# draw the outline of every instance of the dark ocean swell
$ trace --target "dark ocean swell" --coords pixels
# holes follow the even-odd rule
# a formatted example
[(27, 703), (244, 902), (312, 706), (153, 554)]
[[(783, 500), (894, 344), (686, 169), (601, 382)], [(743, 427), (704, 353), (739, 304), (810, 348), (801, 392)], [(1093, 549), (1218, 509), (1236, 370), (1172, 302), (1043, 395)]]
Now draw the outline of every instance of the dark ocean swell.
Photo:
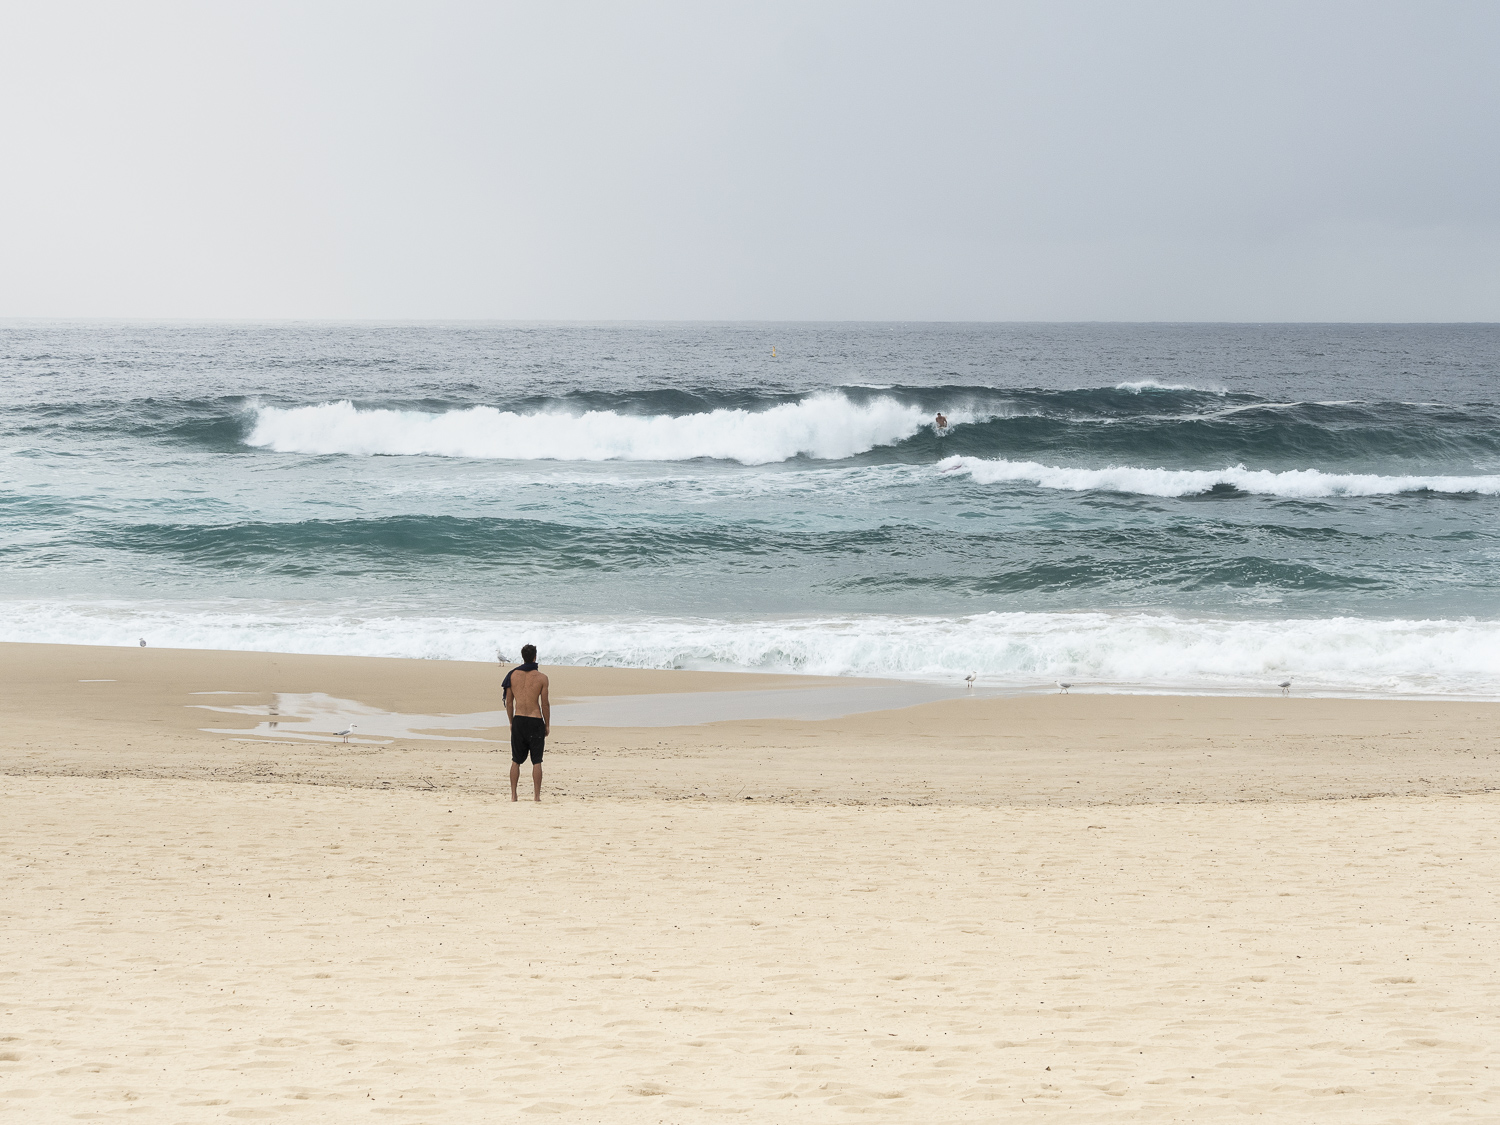
[[(1156, 592), (1267, 589), (1302, 593), (1398, 591), (1410, 584), (1450, 584), (1457, 578), (1443, 552), (1418, 535), (1404, 542), (1325, 526), (1294, 527), (1278, 523), (1198, 522), (1103, 530), (1083, 527), (1033, 530), (1019, 544), (1015, 533), (997, 530), (937, 535), (931, 527), (899, 524), (844, 531), (786, 533), (763, 527), (582, 527), (538, 519), (400, 516), (392, 518), (194, 525), (165, 523), (97, 526), (80, 540), (11, 548), (9, 566), (48, 566), (67, 554), (136, 556), (143, 566), (225, 575), (358, 581), (464, 575), (470, 583), (520, 583), (539, 578), (579, 580), (608, 575), (794, 586), (850, 594), (945, 591), (966, 596), (1112, 591), (1118, 597), (1147, 596)], [(1472, 550), (1465, 540), (1452, 549)]]

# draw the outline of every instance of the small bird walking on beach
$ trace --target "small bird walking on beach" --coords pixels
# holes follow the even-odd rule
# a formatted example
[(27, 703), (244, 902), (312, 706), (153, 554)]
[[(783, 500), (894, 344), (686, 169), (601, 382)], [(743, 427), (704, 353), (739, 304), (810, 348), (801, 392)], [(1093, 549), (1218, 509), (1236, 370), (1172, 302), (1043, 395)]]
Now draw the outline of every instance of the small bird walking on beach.
[(1073, 685), (1069, 682), (1065, 682), (1057, 681), (1061, 694), (1068, 694), (1069, 690)]
[(964, 680), (971, 691), (977, 679), (977, 671), (968, 675)]
[(341, 736), (346, 745), (349, 740), (349, 736), (353, 733), (356, 728), (356, 724), (350, 723), (347, 727), (341, 730), (334, 732), (335, 736)]
[(147, 642), (142, 637), (139, 641), (139, 647), (147, 647)]
[(1292, 679), (1288, 679), (1278, 684), (1281, 689), (1281, 691), (1284, 696), (1289, 695), (1290, 688), (1292, 684)]

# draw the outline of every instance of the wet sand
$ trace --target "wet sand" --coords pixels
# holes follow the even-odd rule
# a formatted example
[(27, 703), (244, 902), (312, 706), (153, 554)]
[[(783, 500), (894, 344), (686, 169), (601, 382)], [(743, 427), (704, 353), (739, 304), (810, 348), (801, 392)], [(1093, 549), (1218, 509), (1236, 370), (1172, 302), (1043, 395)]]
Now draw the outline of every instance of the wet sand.
[[(548, 744), (548, 792), (557, 799), (752, 800), (831, 804), (868, 802), (1023, 805), (1317, 799), (1487, 791), (1498, 784), (1493, 755), (1500, 746), (1500, 704), (1329, 699), (1094, 695), (1076, 694), (958, 699), (831, 720), (763, 719), (678, 727), (556, 727)], [(429, 731), (420, 739), (355, 734), (348, 745), (329, 734), (310, 734), (282, 714), (279, 730), (246, 735), (270, 718), (280, 696), (317, 694), (397, 715), (433, 717), (499, 712), (501, 669), (491, 664), (274, 654), (0, 644), (0, 675), (10, 689), (0, 698), (0, 773), (264, 781), (384, 788), (439, 788), (491, 794), (508, 787), (507, 733), (502, 727)], [(838, 688), (851, 682), (794, 676), (550, 667), (555, 703), (603, 697)], [(205, 708), (244, 707), (254, 716)]]
[[(960, 700), (818, 722), (749, 721), (684, 728), (560, 728), (548, 751), (547, 802), (510, 804), (501, 744), (408, 738), (368, 745), (236, 735), (246, 717), (203, 710), (196, 692), (243, 691), (235, 702), (270, 708), (277, 694), (321, 693), (398, 714), (480, 713), (498, 706), (498, 670), (481, 664), (0, 645), (6, 737), (0, 747), (0, 818), (7, 850), (0, 1109), (24, 1121), (241, 1119), (494, 1121), (548, 1112), (573, 1121), (839, 1121), (866, 1114), (894, 1121), (1205, 1121), (1256, 1115), (1280, 1122), (1488, 1121), (1500, 1101), (1493, 1021), (1500, 981), (1500, 807), (1496, 705), (1332, 700), (1085, 696)], [(698, 690), (777, 690), (806, 680), (558, 668), (558, 699)]]

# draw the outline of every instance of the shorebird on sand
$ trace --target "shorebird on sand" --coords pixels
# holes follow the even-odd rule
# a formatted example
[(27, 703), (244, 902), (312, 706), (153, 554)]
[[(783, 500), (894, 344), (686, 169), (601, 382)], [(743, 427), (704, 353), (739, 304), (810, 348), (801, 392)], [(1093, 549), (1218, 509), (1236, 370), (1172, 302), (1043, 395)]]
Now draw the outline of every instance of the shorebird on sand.
[(977, 671), (968, 675), (964, 680), (971, 691), (977, 678)]
[(335, 736), (339, 736), (343, 738), (344, 743), (347, 744), (349, 740), (349, 736), (353, 733), (356, 728), (356, 724), (350, 723), (347, 727), (341, 730), (334, 732)]
[(1281, 692), (1284, 696), (1289, 695), (1290, 688), (1292, 684), (1292, 679), (1287, 679), (1287, 680), (1280, 682), (1279, 685)]
[(139, 647), (147, 647), (147, 642), (142, 637), (139, 641)]
[(1058, 685), (1060, 689), (1060, 694), (1067, 694), (1072, 685), (1071, 683), (1058, 681)]

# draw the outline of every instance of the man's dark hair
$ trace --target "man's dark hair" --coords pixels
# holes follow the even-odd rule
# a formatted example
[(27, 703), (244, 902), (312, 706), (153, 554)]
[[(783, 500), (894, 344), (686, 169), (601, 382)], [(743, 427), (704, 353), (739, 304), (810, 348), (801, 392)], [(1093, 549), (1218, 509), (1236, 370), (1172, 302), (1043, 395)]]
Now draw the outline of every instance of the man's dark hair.
[(536, 658), (536, 647), (531, 644), (525, 644), (520, 651), (524, 662), (529, 663), (534, 662)]

